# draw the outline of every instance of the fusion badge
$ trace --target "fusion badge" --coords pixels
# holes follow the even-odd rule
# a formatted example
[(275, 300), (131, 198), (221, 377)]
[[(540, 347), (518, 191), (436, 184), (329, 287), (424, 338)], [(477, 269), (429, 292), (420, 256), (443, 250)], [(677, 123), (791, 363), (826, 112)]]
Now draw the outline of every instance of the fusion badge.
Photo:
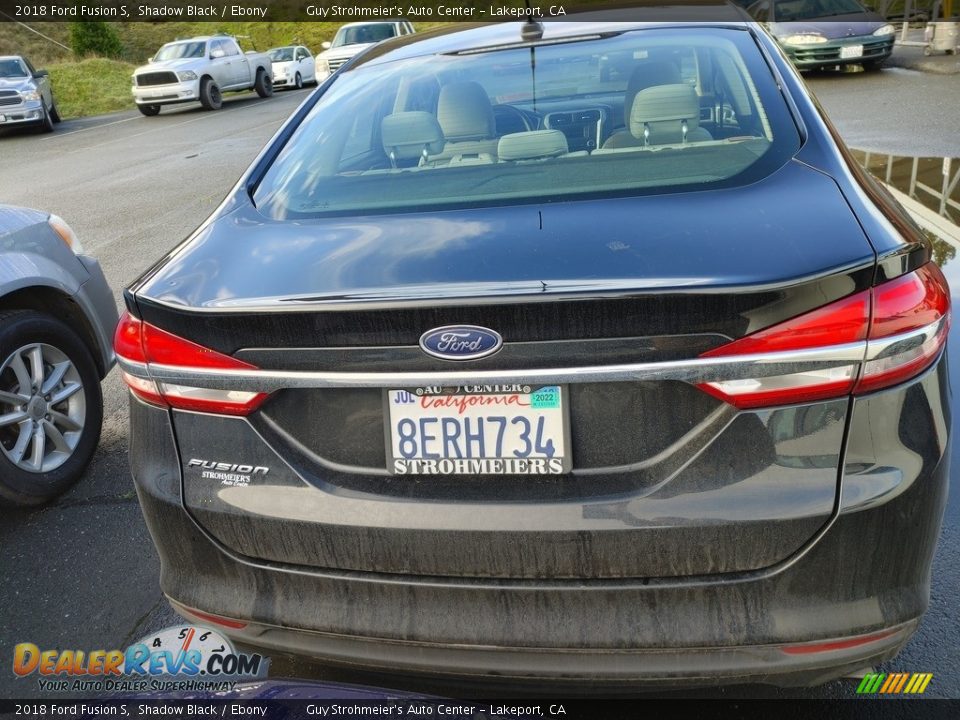
[(445, 360), (473, 360), (489, 356), (497, 352), (502, 346), (503, 342), (501, 336), (493, 330), (477, 326), (465, 325), (453, 325), (433, 329), (423, 334), (420, 339), (420, 346), (426, 354)]

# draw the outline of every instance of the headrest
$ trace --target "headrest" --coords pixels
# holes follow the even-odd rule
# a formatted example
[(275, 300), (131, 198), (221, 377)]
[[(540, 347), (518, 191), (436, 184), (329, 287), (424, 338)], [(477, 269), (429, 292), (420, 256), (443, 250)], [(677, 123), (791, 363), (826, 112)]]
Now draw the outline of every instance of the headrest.
[(683, 125), (685, 120), (687, 135), (699, 127), (699, 103), (695, 88), (685, 84), (671, 84), (652, 87), (640, 91), (633, 102), (629, 122), (629, 129), (632, 136), (638, 139), (644, 139), (645, 129), (649, 128), (650, 144), (662, 144), (683, 141)]
[(495, 123), (492, 105), (483, 87), (475, 82), (456, 82), (442, 86), (438, 99), (437, 116), (445, 138), (453, 142), (487, 139), (494, 137)]
[(548, 129), (515, 133), (505, 135), (499, 140), (497, 154), (500, 160), (524, 160), (554, 157), (567, 154), (569, 150), (565, 135), (560, 130)]
[(432, 114), (422, 111), (410, 111), (391, 114), (383, 118), (381, 128), (382, 143), (386, 154), (396, 160), (422, 157), (425, 148), (429, 155), (441, 152), (444, 144), (443, 135), (439, 124)]
[(673, 62), (648, 60), (640, 63), (634, 69), (628, 82), (625, 96), (624, 115), (624, 124), (629, 128), (631, 108), (638, 92), (648, 88), (659, 85), (677, 84), (681, 82), (681, 77), (679, 69)]

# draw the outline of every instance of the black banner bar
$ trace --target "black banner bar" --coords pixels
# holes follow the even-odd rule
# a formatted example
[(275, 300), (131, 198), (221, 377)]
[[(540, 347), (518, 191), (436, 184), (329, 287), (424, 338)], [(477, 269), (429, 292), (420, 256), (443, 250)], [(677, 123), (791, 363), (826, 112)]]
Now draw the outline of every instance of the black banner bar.
[(664, 21), (724, 21), (745, 19), (746, 15), (735, 3), (722, 0), (576, 0), (572, 3), (561, 0), (425, 0), (358, 0), (350, 1), (312, 0), (196, 0), (189, 2), (173, 0), (0, 0), (0, 21), (29, 23), (93, 21), (122, 22), (172, 22), (195, 21), (218, 23), (247, 22), (330, 22), (339, 23), (366, 20), (406, 19), (415, 22), (483, 22), (520, 21), (528, 18), (553, 21), (576, 20), (586, 13), (612, 21), (629, 21), (647, 18)]
[(960, 717), (960, 700), (891, 699), (799, 700), (697, 700), (639, 697), (628, 699), (517, 700), (446, 700), (412, 698), (372, 700), (365, 694), (363, 699), (274, 699), (252, 700), (209, 699), (175, 700), (140, 699), (122, 700), (0, 700), (0, 715), (37, 720), (97, 720), (101, 718), (222, 718), (226, 720), (312, 720), (352, 718), (421, 718), (457, 720), (492, 720), (553, 718), (559, 720), (635, 720), (677, 717), (710, 720), (723, 718), (791, 720), (805, 718), (844, 720), (850, 718), (932, 720)]

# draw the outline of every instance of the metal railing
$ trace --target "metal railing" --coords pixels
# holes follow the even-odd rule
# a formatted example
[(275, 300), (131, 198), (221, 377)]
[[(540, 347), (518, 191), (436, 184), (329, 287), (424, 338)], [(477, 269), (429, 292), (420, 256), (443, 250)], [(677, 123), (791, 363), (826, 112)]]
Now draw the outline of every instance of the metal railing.
[(909, 157), (863, 151), (853, 151), (865, 168), (889, 185), (894, 187), (938, 214), (954, 223), (960, 224), (960, 158)]

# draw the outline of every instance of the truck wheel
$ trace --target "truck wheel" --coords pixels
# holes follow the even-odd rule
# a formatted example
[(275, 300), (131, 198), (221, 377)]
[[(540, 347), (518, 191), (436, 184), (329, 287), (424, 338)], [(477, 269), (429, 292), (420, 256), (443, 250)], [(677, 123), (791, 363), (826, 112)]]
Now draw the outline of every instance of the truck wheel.
[(138, 110), (145, 116), (155, 116), (159, 114), (161, 109), (160, 105), (137, 105)]
[(303, 89), (303, 82), (301, 74), (298, 72), (295, 76), (294, 84), (296, 89)]
[(266, 71), (261, 68), (257, 70), (254, 88), (259, 97), (264, 98), (270, 97), (273, 93), (272, 83)]
[(37, 505), (48, 501), (62, 493), (81, 477), (98, 444), (102, 421), (102, 395), (98, 376), (91, 353), (77, 335), (57, 318), (31, 310), (0, 312), (0, 504)]
[(39, 127), (39, 132), (44, 133), (49, 133), (54, 131), (54, 124), (52, 119), (50, 113), (45, 106), (42, 106), (42, 115)]
[(208, 110), (217, 110), (221, 108), (222, 104), (222, 95), (218, 86), (209, 78), (204, 78), (201, 83), (200, 90), (200, 101), (202, 106)]

